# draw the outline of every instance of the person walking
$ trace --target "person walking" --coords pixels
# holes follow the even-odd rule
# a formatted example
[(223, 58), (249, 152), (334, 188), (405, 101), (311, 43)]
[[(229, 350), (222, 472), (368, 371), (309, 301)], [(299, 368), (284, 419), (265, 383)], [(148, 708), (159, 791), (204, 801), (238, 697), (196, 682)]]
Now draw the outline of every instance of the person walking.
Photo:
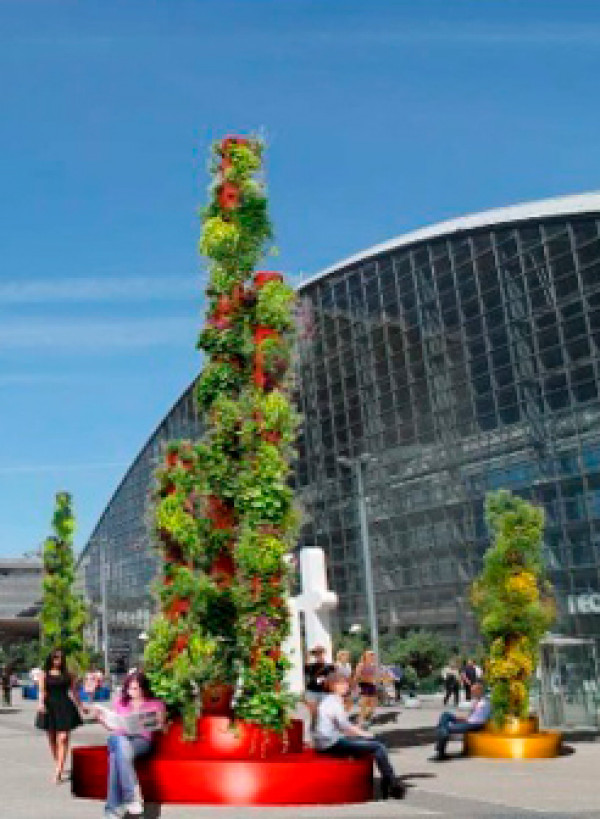
[(316, 752), (338, 757), (360, 757), (372, 754), (381, 775), (381, 792), (383, 800), (391, 797), (402, 798), (405, 793), (405, 786), (398, 781), (393, 767), (389, 758), (386, 746), (369, 733), (352, 724), (349, 719), (344, 707), (344, 699), (349, 691), (348, 677), (337, 670), (328, 676), (326, 684), (328, 693), (318, 705), (316, 728), (313, 735), (313, 742)]
[(366, 650), (363, 654), (355, 670), (354, 681), (359, 690), (359, 718), (358, 723), (360, 728), (365, 728), (369, 726), (374, 716), (378, 703), (378, 685), (381, 679), (381, 673), (377, 661), (375, 653), (371, 650)]
[(451, 698), (454, 698), (454, 706), (458, 707), (459, 703), (460, 685), (460, 674), (457, 661), (452, 659), (442, 671), (442, 675), (444, 683), (445, 694), (443, 703), (446, 707)]
[(50, 748), (55, 764), (54, 781), (57, 785), (62, 781), (65, 763), (68, 753), (70, 732), (81, 725), (82, 721), (78, 708), (79, 702), (75, 684), (75, 677), (69, 672), (65, 653), (63, 649), (57, 648), (50, 652), (45, 662), (43, 671), (39, 676), (39, 689), (38, 712), (41, 717), (41, 726), (47, 731)]
[(11, 706), (11, 702), (12, 674), (9, 666), (5, 664), (0, 671), (0, 681), (2, 689), (3, 704), (6, 708)]
[(472, 688), (477, 679), (477, 673), (475, 664), (472, 659), (467, 659), (461, 669), (460, 676), (464, 689), (466, 701), (471, 701), (472, 692)]
[(430, 760), (437, 762), (445, 761), (449, 759), (446, 753), (446, 747), (451, 735), (460, 735), (470, 732), (481, 730), (490, 718), (491, 714), (491, 705), (489, 700), (485, 695), (484, 685), (479, 681), (472, 685), (472, 693), (473, 699), (470, 713), (467, 718), (457, 716), (451, 712), (446, 711), (441, 714), (437, 727), (436, 755)]
[(166, 708), (161, 700), (153, 698), (147, 678), (142, 672), (135, 670), (125, 678), (119, 697), (115, 701), (113, 711), (99, 706), (92, 706), (89, 710), (107, 730), (112, 731), (107, 741), (109, 757), (107, 800), (105, 806), (105, 818), (110, 819), (119, 819), (126, 813), (133, 816), (143, 815), (144, 810), (139, 786), (133, 760), (150, 752), (153, 731), (162, 730), (166, 720)]

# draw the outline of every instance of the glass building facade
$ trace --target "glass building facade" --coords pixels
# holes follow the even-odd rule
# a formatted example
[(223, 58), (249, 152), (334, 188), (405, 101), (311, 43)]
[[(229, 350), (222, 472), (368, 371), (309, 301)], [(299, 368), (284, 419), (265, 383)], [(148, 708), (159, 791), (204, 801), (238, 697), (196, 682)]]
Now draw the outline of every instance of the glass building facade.
[[(438, 224), (370, 249), (323, 272), (300, 287), (297, 397), (304, 418), (295, 477), (306, 520), (299, 546), (320, 546), (327, 554), (331, 587), (339, 594), (338, 628), (366, 620), (356, 469), (362, 469), (378, 618), (381, 630), (434, 629), (454, 643), (467, 645), (476, 638), (468, 598), (468, 586), (480, 568), (488, 540), (483, 511), (486, 492), (503, 487), (543, 505), (546, 511), (545, 560), (558, 597), (559, 621), (555, 629), (567, 634), (600, 637), (600, 195), (590, 194), (495, 210)], [(148, 584), (156, 564), (149, 552), (144, 510), (152, 463), (161, 440), (174, 436), (194, 437), (199, 431), (188, 390), (152, 437), (112, 499), (86, 549), (88, 588), (97, 598), (98, 547), (103, 542), (118, 567), (110, 590), (147, 612)]]
[(121, 481), (95, 527), (78, 561), (78, 575), (79, 587), (89, 601), (92, 614), (89, 637), (99, 651), (102, 643), (103, 594), (106, 602), (109, 655), (112, 663), (117, 663), (120, 658), (128, 665), (142, 654), (144, 635), (154, 610), (151, 588), (159, 567), (158, 554), (154, 548), (149, 525), (149, 504), (154, 472), (158, 465), (165, 442), (175, 438), (197, 439), (201, 433), (201, 424), (196, 412), (192, 386), (190, 386), (175, 404), (153, 433)]

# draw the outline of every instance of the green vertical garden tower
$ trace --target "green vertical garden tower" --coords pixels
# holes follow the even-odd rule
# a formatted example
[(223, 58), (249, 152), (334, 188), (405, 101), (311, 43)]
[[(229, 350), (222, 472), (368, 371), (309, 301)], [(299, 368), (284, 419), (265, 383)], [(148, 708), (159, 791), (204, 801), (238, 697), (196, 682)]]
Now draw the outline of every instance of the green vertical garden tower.
[(43, 599), (40, 617), (41, 642), (43, 651), (47, 652), (58, 647), (63, 648), (71, 664), (79, 671), (86, 669), (89, 659), (84, 640), (84, 627), (87, 621), (87, 610), (82, 597), (72, 590), (75, 579), (75, 567), (73, 551), (73, 537), (75, 529), (75, 519), (73, 514), (71, 493), (64, 491), (56, 493), (55, 507), (52, 520), (53, 535), (46, 539), (43, 546)]
[(272, 234), (262, 176), (263, 146), (259, 139), (231, 136), (213, 146), (211, 200), (203, 212), (199, 251), (208, 260), (207, 319), (197, 344), (204, 353), (204, 365), (196, 387), (197, 406), (206, 424), (201, 442), (174, 441), (166, 448), (163, 466), (158, 470), (154, 514), (156, 538), (163, 557), (163, 571), (158, 590), (162, 612), (153, 624), (144, 660), (155, 693), (182, 717), (186, 735), (193, 738), (198, 713), (233, 713), (236, 718), (279, 731), (287, 725), (292, 700), (284, 684), (287, 662), (280, 649), (288, 631), (286, 552), (294, 545), (299, 523), (288, 478), (298, 420), (290, 401), (290, 369), (294, 322), (294, 293), (279, 273), (255, 269), (269, 249)]

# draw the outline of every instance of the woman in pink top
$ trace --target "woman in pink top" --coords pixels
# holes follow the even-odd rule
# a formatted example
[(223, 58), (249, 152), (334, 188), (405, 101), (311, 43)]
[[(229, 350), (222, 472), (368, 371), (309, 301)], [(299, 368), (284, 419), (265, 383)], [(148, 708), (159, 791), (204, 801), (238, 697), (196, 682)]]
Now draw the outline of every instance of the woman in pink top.
[[(111, 733), (108, 739), (109, 763), (108, 789), (105, 816), (114, 819), (128, 813), (135, 816), (144, 814), (139, 786), (134, 766), (134, 759), (150, 752), (152, 731), (160, 729), (164, 726), (166, 715), (165, 705), (162, 701), (152, 698), (147, 678), (142, 672), (134, 671), (126, 677), (119, 697), (114, 704), (114, 712), (123, 719), (123, 726), (115, 729), (110, 714), (100, 707), (93, 710), (98, 719)], [(153, 728), (145, 728), (142, 723), (133, 735), (127, 730), (125, 721), (128, 717), (137, 714), (157, 714), (158, 718), (154, 722)]]

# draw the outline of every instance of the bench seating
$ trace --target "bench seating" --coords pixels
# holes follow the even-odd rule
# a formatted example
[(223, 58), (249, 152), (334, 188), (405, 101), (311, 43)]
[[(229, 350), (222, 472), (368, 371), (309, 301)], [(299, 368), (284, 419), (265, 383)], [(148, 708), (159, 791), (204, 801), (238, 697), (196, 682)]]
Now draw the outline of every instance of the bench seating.
[[(373, 799), (373, 767), (371, 758), (356, 759), (337, 759), (306, 749), (299, 753), (292, 753), (265, 759), (193, 759), (169, 758), (156, 753), (135, 762), (144, 800), (151, 803), (175, 803), (225, 805), (292, 805), (357, 803)], [(72, 791), (75, 796), (96, 799), (106, 799), (108, 756), (106, 746), (74, 747), (72, 754)]]

